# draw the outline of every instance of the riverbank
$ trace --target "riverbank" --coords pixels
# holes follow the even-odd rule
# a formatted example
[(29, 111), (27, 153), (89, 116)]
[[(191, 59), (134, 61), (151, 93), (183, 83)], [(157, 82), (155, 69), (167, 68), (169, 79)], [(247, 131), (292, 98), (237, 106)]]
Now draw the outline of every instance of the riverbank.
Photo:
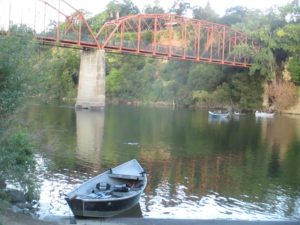
[(13, 212), (12, 210), (2, 209), (0, 211), (0, 225), (59, 225), (58, 223), (51, 221), (43, 221), (38, 219), (34, 219), (30, 214), (28, 214)]
[(241, 220), (219, 219), (214, 220), (210, 219), (166, 219), (154, 218), (132, 217), (128, 217), (127, 213), (123, 214), (120, 214), (120, 217), (106, 218), (76, 218), (72, 216), (56, 216), (50, 215), (43, 218), (42, 220), (31, 215), (34, 215), (27, 212), (26, 213), (18, 208), (12, 205), (4, 205), (2, 204), (0, 208), (0, 225), (69, 225), (73, 224), (82, 225), (300, 225), (300, 222), (296, 221), (257, 221)]
[[(174, 102), (163, 101), (153, 102), (130, 101), (115, 100), (111, 100), (106, 102), (109, 104), (116, 105), (123, 105), (144, 106), (158, 107), (173, 108), (187, 108), (197, 110), (208, 110), (214, 108), (223, 108), (228, 110), (231, 111), (233, 110), (233, 107), (228, 105), (229, 106), (213, 106), (215, 107), (200, 105), (194, 104), (189, 106), (179, 105)], [(298, 97), (298, 100), (296, 104), (286, 109), (279, 111), (275, 111), (278, 113), (283, 114), (300, 115), (300, 97)], [(244, 109), (241, 111), (245, 111), (249, 113), (253, 113), (257, 110), (253, 109)]]
[(299, 225), (300, 222), (296, 221), (251, 221), (229, 220), (212, 220), (178, 219), (164, 219), (130, 218), (120, 218), (98, 219), (75, 219), (72, 217), (54, 217), (48, 218), (48, 221), (41, 220), (35, 219), (28, 215), (20, 213), (16, 213), (9, 210), (0, 210), (0, 225), (67, 225), (71, 224), (86, 225)]

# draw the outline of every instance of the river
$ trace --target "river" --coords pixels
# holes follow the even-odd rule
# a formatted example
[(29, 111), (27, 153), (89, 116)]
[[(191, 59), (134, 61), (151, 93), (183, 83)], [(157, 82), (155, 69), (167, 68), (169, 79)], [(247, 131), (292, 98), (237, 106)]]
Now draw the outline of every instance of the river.
[(300, 220), (300, 116), (277, 115), (274, 119), (263, 118), (258, 119), (253, 115), (234, 117), (227, 120), (217, 120), (209, 118), (207, 111), (198, 110), (162, 108), (139, 106), (109, 105), (102, 111), (95, 112), (87, 111), (76, 111), (71, 107), (56, 105), (41, 105), (29, 104), (21, 115), (37, 135), (42, 144), (35, 155), (37, 165), (33, 175), (37, 189), (37, 198), (36, 207), (38, 216), (42, 218), (49, 216), (67, 216), (72, 215), (64, 199), (65, 194), (84, 181), (111, 167), (136, 157), (147, 171), (149, 182), (138, 206), (129, 212), (127, 216), (154, 218), (230, 219), (237, 220)]

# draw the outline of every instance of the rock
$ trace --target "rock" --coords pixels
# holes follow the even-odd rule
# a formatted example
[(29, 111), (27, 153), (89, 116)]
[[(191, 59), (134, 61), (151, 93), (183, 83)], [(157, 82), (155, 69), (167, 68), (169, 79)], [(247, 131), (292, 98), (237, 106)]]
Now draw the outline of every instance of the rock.
[(8, 189), (6, 192), (6, 193), (8, 196), (9, 200), (12, 204), (21, 203), (26, 203), (26, 200), (24, 192), (16, 189)]
[(18, 202), (20, 203), (16, 203), (16, 206), (20, 208), (20, 209), (27, 210), (33, 210), (34, 209), (32, 205), (28, 203)]
[(23, 213), (23, 210), (15, 205), (13, 205), (10, 207), (13, 212), (16, 213)]
[(6, 184), (4, 180), (0, 179), (0, 189), (5, 189), (6, 188)]

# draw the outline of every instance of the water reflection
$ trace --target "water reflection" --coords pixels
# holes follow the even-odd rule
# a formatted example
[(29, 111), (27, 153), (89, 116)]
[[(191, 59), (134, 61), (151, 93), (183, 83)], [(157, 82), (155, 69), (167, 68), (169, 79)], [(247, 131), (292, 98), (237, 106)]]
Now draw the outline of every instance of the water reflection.
[(246, 116), (236, 120), (231, 119), (225, 122), (215, 123), (208, 120), (207, 112), (195, 111), (180, 109), (176, 110), (138, 107), (114, 106), (106, 106), (105, 113), (89, 112), (85, 111), (72, 113), (66, 109), (63, 122), (57, 123), (57, 115), (49, 110), (43, 111), (43, 107), (34, 109), (27, 115), (38, 124), (38, 130), (48, 124), (52, 124), (45, 141), (57, 140), (57, 146), (50, 151), (41, 151), (38, 176), (41, 189), (39, 214), (67, 215), (71, 213), (63, 199), (63, 195), (82, 182), (115, 165), (133, 158), (137, 158), (149, 174), (149, 183), (144, 194), (141, 199), (140, 208), (144, 217), (176, 218), (183, 217), (210, 219), (215, 218), (261, 220), (295, 220), (300, 219), (300, 153), (300, 118), (292, 118), (279, 116), (269, 120), (256, 120), (254, 116)]
[(76, 122), (77, 148), (76, 152), (77, 158), (94, 165), (99, 165), (101, 158), (101, 151), (103, 143), (104, 127), (104, 122), (105, 114), (104, 110), (99, 111), (81, 110), (76, 110)]
[(229, 117), (225, 117), (219, 116), (221, 117), (211, 116), (209, 114), (208, 119), (208, 121), (211, 123), (218, 123), (227, 122), (231, 119)]

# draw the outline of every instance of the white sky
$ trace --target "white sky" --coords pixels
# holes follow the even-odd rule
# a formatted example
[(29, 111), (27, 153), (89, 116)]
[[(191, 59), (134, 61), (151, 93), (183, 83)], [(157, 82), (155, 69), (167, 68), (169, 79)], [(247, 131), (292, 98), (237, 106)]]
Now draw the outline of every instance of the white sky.
[[(258, 8), (264, 10), (269, 8), (275, 5), (283, 5), (291, 1), (291, 0), (185, 0), (185, 2), (189, 2), (192, 6), (200, 6), (204, 7), (207, 3), (209, 1), (211, 6), (219, 15), (223, 15), (226, 9), (236, 6), (244, 6), (250, 9), (254, 8)], [(97, 12), (102, 11), (105, 7), (111, 0), (68, 0), (68, 2), (71, 2), (79, 8), (83, 8), (91, 12)], [(156, 0), (132, 0), (139, 8), (141, 11), (145, 5), (149, 4), (153, 4)], [(172, 7), (174, 0), (159, 0), (160, 5), (164, 7), (166, 10)]]
[[(15, 23), (20, 23), (29, 24), (33, 27), (38, 22), (44, 20), (42, 3), (38, 0), (0, 0), (0, 30), (2, 29), (6, 30), (8, 26), (9, 17)], [(220, 16), (224, 15), (226, 9), (236, 6), (242, 6), (246, 7), (250, 9), (257, 8), (263, 10), (265, 10), (275, 5), (284, 5), (291, 1), (291, 0), (185, 0), (185, 2), (189, 2), (192, 6), (200, 6), (204, 7), (207, 3), (209, 1), (211, 6)], [(92, 14), (96, 14), (102, 12), (106, 7), (106, 5), (112, 0), (65, 0), (73, 6), (78, 9), (84, 9)], [(145, 5), (149, 4), (153, 4), (156, 0), (132, 0), (139, 8), (142, 11)], [(161, 6), (163, 6), (166, 11), (172, 7), (174, 0), (160, 0), (159, 2)], [(58, 0), (45, 0), (56, 6), (58, 5)], [(58, 15), (51, 15), (48, 13), (49, 18), (53, 19), (57, 19)], [(71, 14), (72, 11), (68, 12), (65, 12)], [(60, 5), (63, 7), (63, 4)]]

